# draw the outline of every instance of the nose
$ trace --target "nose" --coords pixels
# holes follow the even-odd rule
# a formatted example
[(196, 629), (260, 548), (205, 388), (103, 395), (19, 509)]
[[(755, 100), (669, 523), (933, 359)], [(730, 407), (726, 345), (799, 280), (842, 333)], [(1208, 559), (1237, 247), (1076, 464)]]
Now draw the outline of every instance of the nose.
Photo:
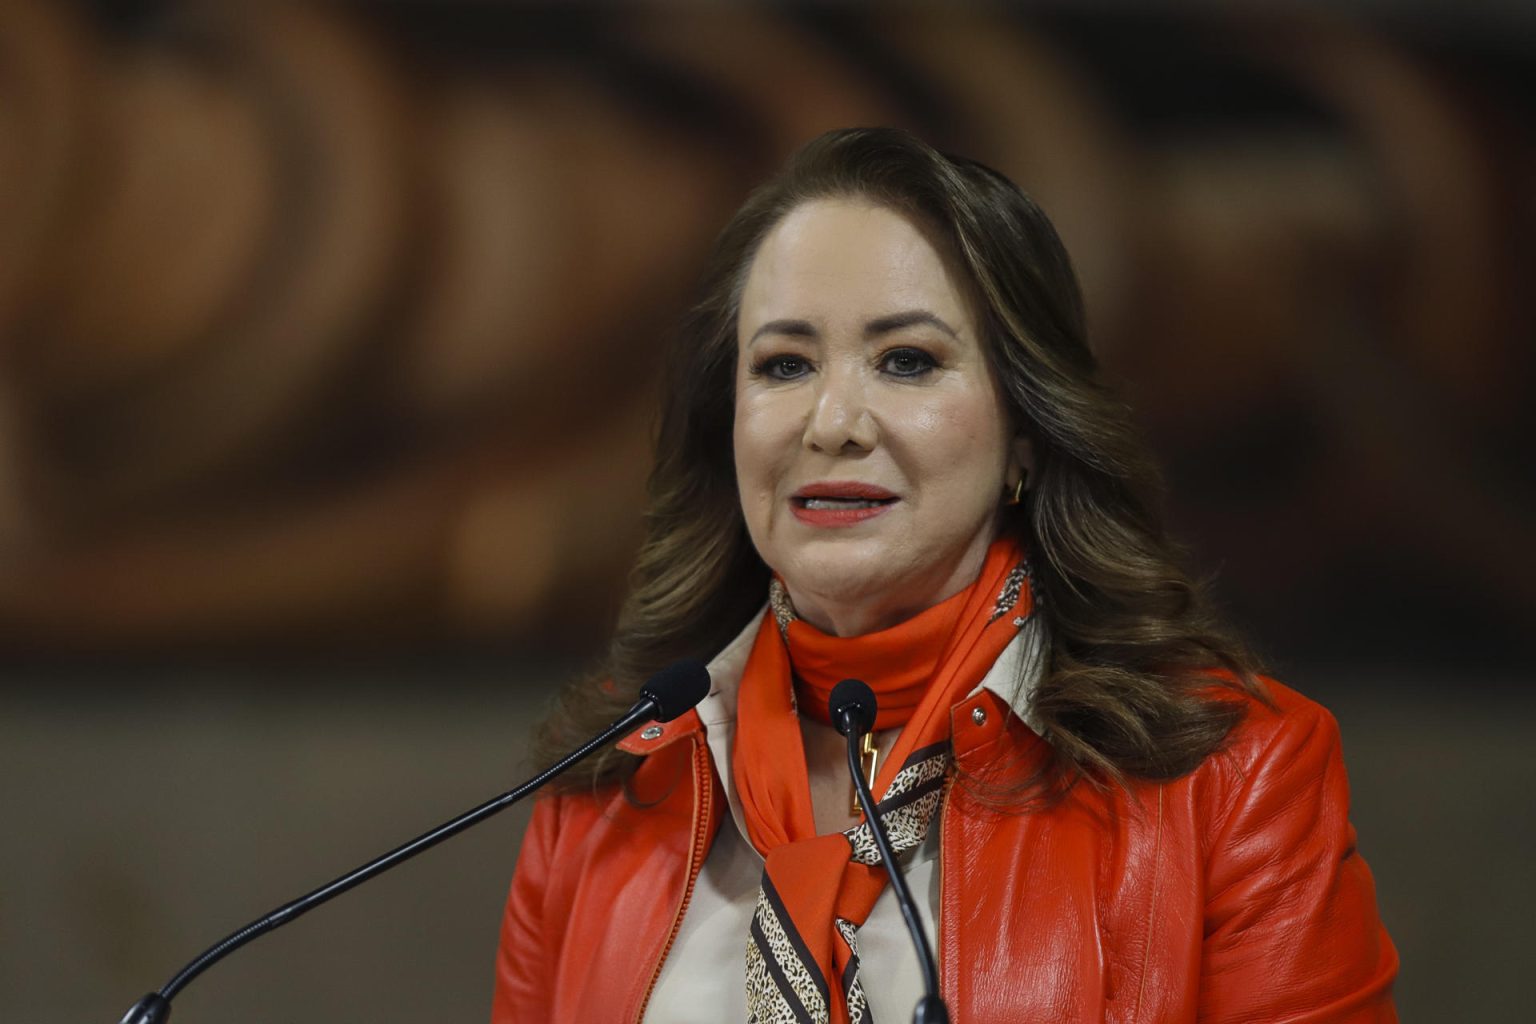
[(865, 385), (856, 372), (829, 368), (818, 379), (815, 397), (805, 429), (804, 445), (811, 450), (832, 454), (873, 449), (878, 442), (879, 433), (875, 419), (866, 400)]

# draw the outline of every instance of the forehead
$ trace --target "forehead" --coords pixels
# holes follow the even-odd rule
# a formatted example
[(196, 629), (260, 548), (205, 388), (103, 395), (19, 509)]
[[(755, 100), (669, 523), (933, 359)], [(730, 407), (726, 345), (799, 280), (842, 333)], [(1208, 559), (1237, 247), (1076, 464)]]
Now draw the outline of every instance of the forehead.
[(862, 321), (900, 311), (926, 309), (969, 333), (973, 319), (962, 277), (942, 252), (937, 233), (921, 222), (891, 208), (860, 199), (818, 199), (796, 206), (769, 231), (751, 262), (742, 292), (738, 334), (747, 338), (757, 323), (780, 318), (808, 319), (833, 328), (841, 320)]

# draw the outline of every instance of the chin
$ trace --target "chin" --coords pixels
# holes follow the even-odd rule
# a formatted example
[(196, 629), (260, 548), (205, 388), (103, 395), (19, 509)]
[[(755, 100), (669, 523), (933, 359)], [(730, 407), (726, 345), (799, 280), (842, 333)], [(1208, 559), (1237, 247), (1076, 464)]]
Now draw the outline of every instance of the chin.
[(880, 600), (893, 584), (882, 560), (875, 560), (866, 555), (854, 557), (840, 557), (834, 551), (823, 554), (808, 552), (791, 561), (789, 571), (780, 573), (791, 593), (800, 592), (813, 596), (821, 602), (852, 606)]
[[(860, 575), (851, 571), (839, 572), (833, 567), (829, 567), (832, 571), (817, 575), (798, 588), (826, 602), (832, 602), (844, 606), (857, 606), (879, 600), (889, 587), (887, 581), (867, 575)], [(791, 591), (798, 589), (791, 585)]]

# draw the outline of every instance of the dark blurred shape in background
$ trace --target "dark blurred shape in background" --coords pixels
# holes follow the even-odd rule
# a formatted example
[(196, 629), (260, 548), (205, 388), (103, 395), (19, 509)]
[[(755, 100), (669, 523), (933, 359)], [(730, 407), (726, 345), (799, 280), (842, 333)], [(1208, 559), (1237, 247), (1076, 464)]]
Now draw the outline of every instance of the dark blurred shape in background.
[[(510, 782), (526, 726), (548, 682), (597, 654), (637, 541), (660, 349), (688, 302), (715, 232), (753, 184), (817, 132), (852, 124), (898, 124), (1013, 176), (1049, 210), (1079, 264), (1101, 359), (1127, 390), (1168, 469), (1173, 519), (1235, 618), (1289, 680), (1337, 709), (1351, 745), (1360, 828), (1404, 962), (1407, 1018), (1513, 1020), (1493, 975), (1536, 952), (1524, 931), (1532, 850), (1532, 708), (1524, 648), (1536, 623), (1536, 522), (1529, 442), (1536, 437), (1536, 12), (1516, 6), (1362, 5), (1354, 18), (1295, 3), (1227, 11), (1196, 4), (530, 4), (482, 0), (222, 3), (0, 0), (0, 648), (11, 667), (0, 687), (7, 831), (31, 836), (0, 857), (0, 989), (22, 991), (23, 1020), (110, 1018), (220, 930)], [(417, 903), (398, 946), (375, 944), (390, 927), (362, 917), (289, 948), (316, 950), (266, 968), (291, 1004), (200, 994), (212, 1019), (479, 1018), (487, 1001), (496, 916), (516, 834), (481, 844), (475, 873), (436, 853), (463, 899), (449, 911), (400, 881), (393, 898)], [(241, 793), (250, 834), (223, 834), (203, 799), (224, 781)], [(294, 971), (345, 946), (352, 985)], [(166, 799), (150, 835), (137, 835), (135, 808)], [(296, 791), (327, 839), (297, 835)], [(1461, 929), (1480, 931), (1489, 948), (1444, 949)], [(336, 805), (362, 817), (335, 846)], [(274, 882), (272, 848), (302, 858)]]

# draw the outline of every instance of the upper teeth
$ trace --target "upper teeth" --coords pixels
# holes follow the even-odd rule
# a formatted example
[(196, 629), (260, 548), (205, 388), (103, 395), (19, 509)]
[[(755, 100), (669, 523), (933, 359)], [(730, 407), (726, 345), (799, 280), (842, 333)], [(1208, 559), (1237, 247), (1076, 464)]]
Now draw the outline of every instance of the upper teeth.
[(805, 508), (815, 510), (819, 509), (823, 510), (847, 508), (858, 508), (873, 507), (882, 504), (880, 500), (868, 499), (812, 497), (805, 499)]

